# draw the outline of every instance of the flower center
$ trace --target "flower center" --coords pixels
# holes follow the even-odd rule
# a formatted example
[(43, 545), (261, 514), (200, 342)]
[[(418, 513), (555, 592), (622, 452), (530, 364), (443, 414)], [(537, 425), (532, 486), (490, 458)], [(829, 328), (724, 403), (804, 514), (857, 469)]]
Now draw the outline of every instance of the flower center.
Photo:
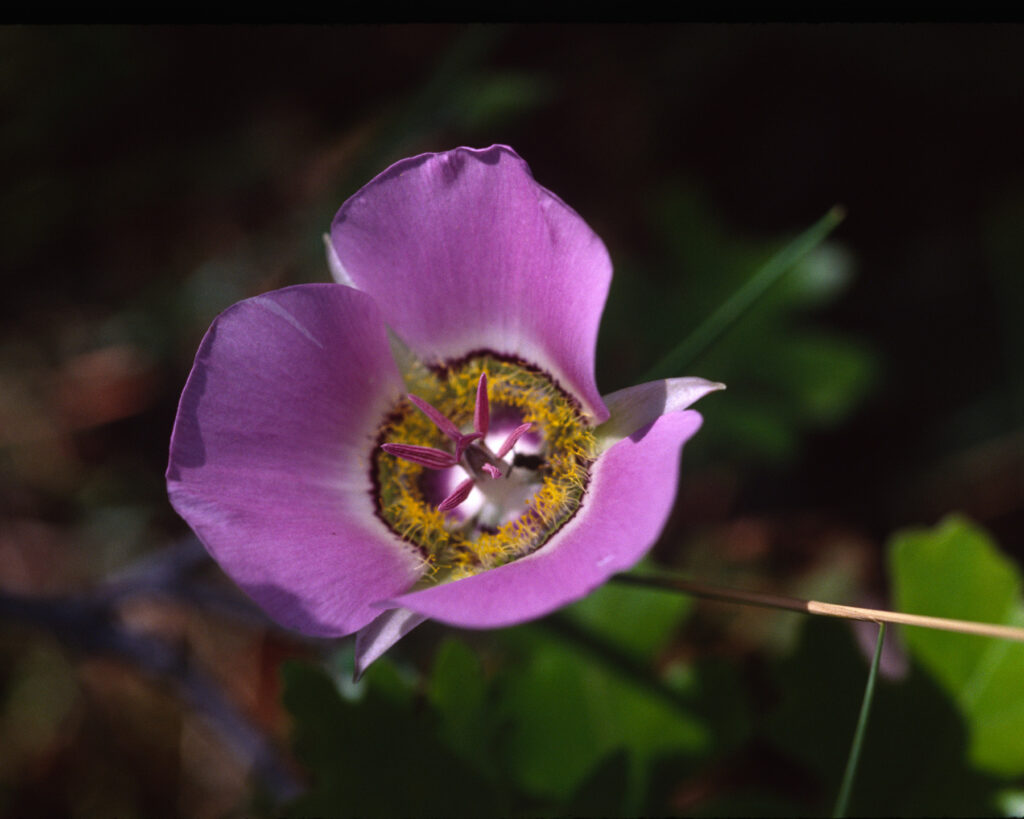
[(419, 365), (405, 377), (413, 392), (395, 406), (383, 423), (372, 458), (372, 475), (378, 514), (394, 532), (417, 547), (427, 564), (426, 582), (442, 582), (492, 568), (535, 551), (575, 514), (583, 499), (594, 454), (594, 436), (577, 403), (547, 375), (520, 361), (482, 352), (433, 370)]

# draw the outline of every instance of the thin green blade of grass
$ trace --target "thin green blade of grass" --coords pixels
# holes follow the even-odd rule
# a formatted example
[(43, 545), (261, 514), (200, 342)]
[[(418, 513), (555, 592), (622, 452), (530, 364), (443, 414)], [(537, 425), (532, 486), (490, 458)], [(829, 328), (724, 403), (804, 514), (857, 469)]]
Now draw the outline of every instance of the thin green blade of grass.
[(877, 672), (880, 664), (886, 628), (886, 623), (880, 623), (876, 648), (868, 676), (863, 700), (849, 756), (832, 817), (839, 819), (846, 816), (849, 800), (856, 774), (877, 680)]
[(690, 365), (734, 323), (777, 281), (823, 241), (845, 217), (844, 209), (837, 205), (830, 210), (810, 228), (795, 238), (767, 260), (745, 283), (700, 325), (643, 375), (641, 382), (679, 375)]

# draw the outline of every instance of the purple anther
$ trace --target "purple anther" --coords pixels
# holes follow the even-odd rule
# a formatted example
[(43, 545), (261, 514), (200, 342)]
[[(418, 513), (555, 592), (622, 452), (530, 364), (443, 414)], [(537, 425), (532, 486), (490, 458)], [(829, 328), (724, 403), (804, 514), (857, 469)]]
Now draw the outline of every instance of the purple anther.
[(528, 423), (519, 426), (511, 432), (499, 449), (495, 455), (499, 458), (504, 457), (514, 446), (522, 436), (531, 428), (532, 424)]
[(490, 475), (492, 479), (496, 479), (500, 478), (502, 474), (500, 470), (495, 466), (489, 463), (482, 464), (482, 469)]
[(458, 485), (453, 492), (440, 503), (437, 507), (438, 511), (445, 512), (455, 508), (465, 501), (474, 485), (474, 481), (470, 478), (465, 480)]
[(457, 464), (457, 460), (452, 454), (429, 447), (415, 445), (391, 443), (381, 444), (382, 449), (392, 455), (432, 469), (442, 469), (449, 468)]
[(462, 434), (452, 421), (451, 421), (438, 410), (422, 399), (410, 393), (407, 398), (428, 417), (442, 433), (458, 443)]
[(477, 390), (474, 414), (474, 426), (476, 430), (482, 437), (486, 436), (489, 430), (489, 404), (487, 388), (487, 377), (486, 373), (481, 373)]

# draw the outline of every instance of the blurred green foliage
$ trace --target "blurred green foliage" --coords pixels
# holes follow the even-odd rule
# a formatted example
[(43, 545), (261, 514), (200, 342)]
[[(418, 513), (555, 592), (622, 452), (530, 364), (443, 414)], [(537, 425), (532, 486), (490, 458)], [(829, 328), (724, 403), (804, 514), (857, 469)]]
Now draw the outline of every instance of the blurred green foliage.
[[(913, 530), (896, 535), (890, 548), (890, 566), (895, 604), (901, 611), (1000, 624), (1024, 625), (1024, 605), (1020, 572), (981, 529), (961, 517), (950, 517), (933, 530)], [(1024, 775), (1024, 644), (920, 628), (907, 628), (905, 640), (909, 651), (955, 701), (967, 724), (970, 737), (970, 758), (979, 769), (1006, 776)]]
[[(693, 601), (681, 595), (612, 584), (546, 621), (493, 633), (486, 642), (445, 637), (423, 677), (385, 657), (358, 684), (298, 662), (285, 667), (285, 702), (295, 719), (294, 748), (313, 776), (312, 790), (286, 810), (288, 814), (431, 815), (624, 815), (673, 813), (785, 815), (823, 812), (834, 798), (846, 759), (867, 672), (867, 655), (847, 623), (818, 617), (803, 621), (797, 645), (761, 670), (709, 657), (688, 658), (672, 652), (680, 630), (692, 624)], [(1000, 815), (1017, 803), (1010, 783), (1024, 771), (1021, 714), (1022, 647), (1014, 643), (923, 629), (906, 629), (903, 640), (911, 660), (909, 673), (889, 673), (878, 684), (851, 807), (852, 815)], [(893, 584), (900, 610), (996, 622), (1021, 621), (1020, 576), (977, 526), (953, 517), (935, 528), (896, 535), (890, 549)], [(766, 673), (774, 693), (768, 702), (751, 702), (747, 684), (751, 673)], [(747, 771), (746, 757), (753, 766), (736, 781), (715, 781), (723, 763)], [(351, 672), (350, 656), (339, 673)]]
[(437, 734), (435, 714), (416, 707), (409, 687), (405, 686), (389, 663), (378, 663), (368, 677), (366, 695), (358, 704), (343, 700), (329, 676), (311, 667), (295, 663), (284, 666), (285, 691), (283, 700), (295, 719), (295, 750), (314, 777), (314, 786), (289, 809), (297, 815), (361, 815), (384, 816), (417, 815), (473, 815), (481, 804), (490, 804), (492, 796), (472, 769), (459, 760)]
[[(962, 716), (927, 673), (915, 666), (903, 680), (881, 679), (877, 686), (849, 810), (852, 816), (992, 815), (995, 811), (993, 800), (998, 781), (976, 771), (967, 763), (967, 738)], [(799, 649), (772, 669), (781, 700), (766, 719), (766, 730), (770, 743), (799, 765), (803, 774), (811, 776), (814, 812), (825, 813), (830, 807), (838, 790), (864, 689), (868, 664), (863, 649), (857, 646), (846, 623), (814, 618), (805, 624)]]
[[(795, 457), (804, 430), (833, 426), (844, 420), (866, 396), (877, 379), (877, 361), (867, 346), (849, 335), (819, 326), (813, 317), (845, 291), (853, 274), (853, 260), (841, 246), (829, 242), (814, 249), (784, 274), (708, 348), (676, 375), (698, 375), (726, 383), (730, 390), (714, 397), (715, 405), (702, 432), (702, 446), (737, 461), (778, 463)], [(603, 339), (602, 353), (614, 358), (627, 357), (638, 373), (683, 339), (748, 282), (755, 271), (783, 246), (777, 241), (742, 240), (719, 223), (699, 196), (681, 182), (667, 188), (653, 208), (652, 221), (665, 252), (661, 270), (626, 263), (622, 279), (629, 287), (614, 285), (606, 313), (609, 326), (630, 325), (630, 338)], [(642, 333), (637, 333), (635, 316), (642, 312), (647, 316)]]
[[(733, 672), (715, 663), (689, 672), (650, 676), (649, 662), (668, 644), (691, 606), (673, 595), (653, 595), (650, 606), (632, 590), (608, 586), (569, 610), (564, 619), (499, 632), (484, 661), (464, 643), (451, 638), (439, 645), (428, 677), (403, 676), (387, 657), (374, 664), (357, 687), (356, 701), (350, 684), (334, 685), (326, 673), (301, 664), (287, 667), (285, 701), (295, 719), (295, 749), (314, 775), (314, 789), (290, 809), (296, 813), (323, 813), (447, 815), (462, 812), (504, 816), (510, 811), (541, 814), (614, 815), (645, 812), (652, 783), (652, 764), (661, 758), (704, 758), (738, 741), (735, 695), (742, 696)], [(401, 778), (402, 797), (393, 793), (395, 770), (413, 771)], [(624, 640), (622, 622), (633, 624), (637, 641)], [(420, 781), (435, 776), (433, 787)]]

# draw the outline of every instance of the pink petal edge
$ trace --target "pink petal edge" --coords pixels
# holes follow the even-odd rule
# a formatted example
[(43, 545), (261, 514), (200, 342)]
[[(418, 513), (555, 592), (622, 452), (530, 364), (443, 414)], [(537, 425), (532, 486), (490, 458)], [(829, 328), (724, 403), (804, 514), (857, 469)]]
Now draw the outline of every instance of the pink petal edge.
[(604, 245), (580, 216), (559, 198), (535, 182), (526, 163), (507, 146), (496, 145), (485, 149), (459, 148), (445, 153), (425, 154), (397, 162), (366, 185), (340, 208), (331, 226), (332, 267), (377, 301), (389, 326), (425, 362), (451, 360), (481, 348), (520, 357), (546, 370), (567, 390), (578, 397), (593, 421), (600, 424), (608, 415), (593, 377), (598, 326), (611, 278), (611, 263)]
[(504, 627), (539, 617), (584, 596), (614, 574), (632, 567), (657, 540), (675, 499), (680, 448), (700, 427), (702, 417), (692, 410), (663, 415), (641, 433), (624, 439), (604, 453), (596, 464), (584, 503), (574, 519), (536, 553), (506, 565), (458, 581), (393, 597), (380, 607), (401, 607), (454, 626), (470, 628)]
[(370, 664), (378, 658), (414, 628), (424, 622), (428, 618), (405, 609), (390, 609), (380, 614), (369, 624), (360, 629), (356, 637), (355, 654), (355, 679), (358, 681)]
[(391, 356), (385, 328), (375, 304), (363, 293), (333, 283), (288, 287), (235, 304), (216, 319), (201, 344), (180, 402), (171, 439), (167, 479), (170, 501), (222, 567), (274, 620), (303, 633), (335, 637), (358, 630), (380, 614), (371, 604), (410, 587), (422, 572), (419, 557), (381, 524), (373, 512), (368, 467), (379, 419), (400, 399), (404, 386)]

